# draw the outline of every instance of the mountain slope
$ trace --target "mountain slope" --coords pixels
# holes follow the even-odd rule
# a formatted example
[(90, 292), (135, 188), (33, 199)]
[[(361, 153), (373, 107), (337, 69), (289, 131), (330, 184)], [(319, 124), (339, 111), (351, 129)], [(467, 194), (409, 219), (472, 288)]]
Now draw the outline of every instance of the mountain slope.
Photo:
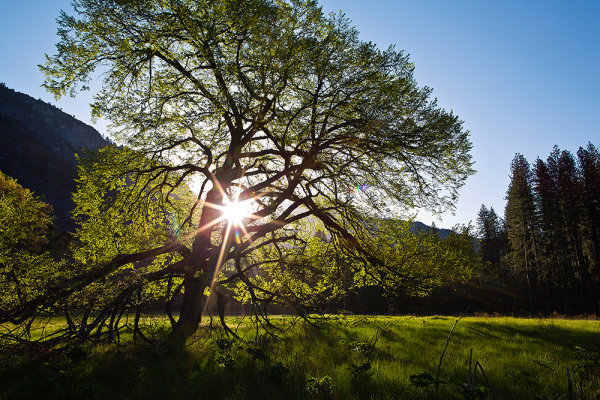
[(429, 226), (419, 221), (414, 221), (412, 222), (411, 223), (411, 231), (414, 232), (424, 231), (428, 232), (432, 232), (434, 231), (438, 233), (442, 239), (443, 239), (449, 236), (452, 232), (452, 230), (444, 228), (438, 228), (431, 226)]
[(75, 188), (76, 166), (76, 153), (80, 153), (85, 149), (95, 151), (109, 144), (95, 129), (89, 126), (49, 104), (8, 88), (4, 84), (0, 84), (0, 170), (18, 180), (19, 184), (34, 191), (54, 207), (57, 227), (61, 229), (71, 229), (70, 212), (73, 208), (71, 194)]

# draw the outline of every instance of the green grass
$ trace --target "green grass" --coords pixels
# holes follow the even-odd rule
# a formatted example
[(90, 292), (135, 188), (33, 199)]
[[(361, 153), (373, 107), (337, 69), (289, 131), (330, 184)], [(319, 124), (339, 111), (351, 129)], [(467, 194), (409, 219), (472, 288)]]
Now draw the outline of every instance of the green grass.
[[(450, 317), (352, 317), (331, 317), (319, 322), (319, 329), (291, 317), (273, 318), (274, 323), (283, 329), (276, 338), (256, 332), (249, 324), (232, 317), (227, 320), (245, 340), (241, 342), (216, 341), (221, 331), (208, 332), (208, 327), (203, 327), (181, 355), (168, 355), (160, 346), (136, 345), (106, 345), (46, 354), (33, 361), (17, 354), (5, 355), (0, 365), (0, 399), (48, 398), (135, 399), (404, 399), (463, 398), (460, 385), (468, 381), (470, 351), (483, 368), (497, 399), (568, 399), (567, 366), (577, 369), (572, 374), (574, 389), (589, 398), (600, 396), (600, 361), (588, 362), (581, 389), (577, 366), (583, 366), (575, 346), (600, 353), (600, 321), (548, 319), (482, 318), (463, 318), (455, 327), (441, 365), (439, 392), (436, 397), (433, 385), (422, 389), (411, 385), (410, 376), (427, 371), (434, 377), (449, 332), (457, 318)], [(486, 383), (478, 370), (478, 382)], [(368, 347), (378, 338), (373, 347)]]

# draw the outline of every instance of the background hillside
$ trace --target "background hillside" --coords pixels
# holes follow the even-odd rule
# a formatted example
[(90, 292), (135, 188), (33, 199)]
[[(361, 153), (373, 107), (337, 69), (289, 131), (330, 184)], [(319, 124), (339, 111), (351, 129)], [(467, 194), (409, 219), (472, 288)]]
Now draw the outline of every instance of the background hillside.
[(76, 166), (76, 154), (86, 149), (95, 151), (109, 144), (95, 129), (49, 104), (8, 88), (4, 84), (0, 84), (0, 170), (17, 179), (21, 185), (34, 191), (54, 207), (56, 218), (56, 226), (60, 229), (71, 229), (70, 212), (73, 208), (71, 194), (75, 188)]

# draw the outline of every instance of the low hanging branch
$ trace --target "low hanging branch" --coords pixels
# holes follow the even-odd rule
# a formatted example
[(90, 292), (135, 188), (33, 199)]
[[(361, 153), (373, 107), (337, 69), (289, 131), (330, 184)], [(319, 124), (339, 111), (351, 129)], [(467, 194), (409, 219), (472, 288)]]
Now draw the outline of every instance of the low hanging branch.
[[(164, 246), (146, 251), (133, 254), (121, 255), (114, 257), (112, 261), (99, 268), (92, 269), (91, 271), (51, 286), (42, 295), (28, 301), (13, 310), (0, 310), (0, 323), (9, 322), (17, 325), (25, 321), (34, 316), (37, 311), (42, 307), (48, 307), (95, 282), (106, 277), (120, 267), (134, 262), (152, 259), (160, 255), (175, 252), (188, 256), (192, 253), (177, 240)], [(184, 264), (180, 262), (172, 264), (179, 266)]]

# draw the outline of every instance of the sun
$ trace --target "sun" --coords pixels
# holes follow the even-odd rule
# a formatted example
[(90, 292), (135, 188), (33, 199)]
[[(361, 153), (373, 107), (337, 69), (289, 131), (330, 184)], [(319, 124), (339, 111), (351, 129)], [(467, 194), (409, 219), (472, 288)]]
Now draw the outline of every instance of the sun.
[(226, 199), (223, 206), (222, 210), (223, 214), (223, 218), (227, 220), (231, 224), (237, 226), (243, 225), (244, 219), (250, 218), (252, 214), (250, 202), (249, 200), (244, 201), (232, 200)]

